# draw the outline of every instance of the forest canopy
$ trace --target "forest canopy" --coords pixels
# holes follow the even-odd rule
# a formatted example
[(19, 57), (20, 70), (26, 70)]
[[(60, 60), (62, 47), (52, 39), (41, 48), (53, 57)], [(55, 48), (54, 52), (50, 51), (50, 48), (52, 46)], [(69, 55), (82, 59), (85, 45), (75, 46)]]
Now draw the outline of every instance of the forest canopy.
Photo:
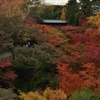
[[(63, 6), (61, 5), (46, 5), (43, 0), (18, 0), (20, 1), (14, 0), (1, 0), (0, 3), (0, 100), (32, 100), (64, 100), (100, 100), (100, 41), (100, 23), (99, 0), (78, 0), (81, 2), (76, 2), (76, 0), (69, 0), (67, 4)], [(68, 25), (51, 25), (39, 24), (43, 19), (51, 19), (68, 21)]]

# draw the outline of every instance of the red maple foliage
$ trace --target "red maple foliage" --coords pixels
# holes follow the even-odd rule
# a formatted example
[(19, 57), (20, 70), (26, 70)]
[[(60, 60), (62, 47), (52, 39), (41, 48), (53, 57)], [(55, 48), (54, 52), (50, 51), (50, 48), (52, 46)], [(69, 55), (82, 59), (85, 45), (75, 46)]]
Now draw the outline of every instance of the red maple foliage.
[(23, 22), (23, 23), (28, 25), (31, 26), (35, 23), (34, 19), (32, 17), (28, 16), (26, 16)]
[(83, 34), (79, 33), (81, 34), (77, 33), (75, 34), (71, 34), (72, 40), (71, 38), (71, 43), (75, 43), (74, 44), (78, 42), (83, 43), (87, 42), (89, 40), (89, 36), (88, 36), (84, 34)]
[(78, 27), (67, 25), (65, 26), (61, 26), (60, 29), (63, 30), (61, 31), (65, 33), (71, 31), (69, 32), (77, 31)]
[(12, 81), (18, 76), (16, 75), (14, 70), (12, 70), (11, 66), (11, 62), (9, 61), (5, 61), (7, 62), (0, 62), (0, 82), (1, 84), (0, 85), (3, 86), (4, 85), (14, 88), (14, 84), (13, 86)]
[(68, 64), (70, 68), (72, 68), (73, 73), (74, 72), (78, 72), (81, 68), (80, 68), (83, 62), (82, 62), (84, 57), (84, 53), (80, 54), (79, 52), (75, 51), (73, 51), (73, 53), (72, 51), (70, 55), (66, 55), (58, 58), (54, 61), (55, 64), (63, 66), (61, 65), (66, 64)]
[(85, 26), (87, 23), (87, 16), (85, 15), (81, 15), (79, 19), (79, 23), (81, 26)]
[(61, 38), (57, 35), (56, 34), (54, 35), (48, 35), (48, 38), (47, 43), (48, 43), (54, 46), (59, 46), (65, 43), (65, 40)]
[(83, 64), (83, 66), (80, 66), (84, 69), (80, 71), (79, 70), (79, 75), (82, 80), (82, 87), (92, 87), (90, 88), (94, 91), (92, 92), (99, 93), (100, 93), (100, 77), (99, 79), (100, 73), (100, 68), (97, 68), (94, 63), (85, 63), (87, 64)]

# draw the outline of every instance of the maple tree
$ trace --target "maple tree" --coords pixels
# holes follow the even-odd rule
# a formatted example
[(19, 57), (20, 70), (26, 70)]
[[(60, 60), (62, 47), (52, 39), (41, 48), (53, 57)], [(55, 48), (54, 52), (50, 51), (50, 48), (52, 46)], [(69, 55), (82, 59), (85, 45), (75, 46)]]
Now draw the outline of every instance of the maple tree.
[[(60, 49), (67, 55), (58, 58), (54, 61), (58, 66), (57, 68), (59, 69), (60, 77), (60, 81), (59, 86), (68, 93), (69, 91), (69, 94), (74, 93), (71, 91), (74, 91), (74, 85), (76, 85), (76, 89), (79, 82), (80, 85), (78, 88), (79, 90), (83, 88), (83, 87), (87, 87), (90, 86), (93, 92), (98, 93), (99, 93), (99, 78), (98, 80), (99, 74), (99, 67), (100, 63), (99, 56), (100, 43), (99, 38), (100, 40), (99, 31), (99, 22), (98, 20), (98, 24), (96, 25), (97, 21), (94, 22), (92, 21), (93, 19), (92, 18), (99, 20), (99, 18), (97, 15), (96, 16), (90, 17), (88, 22), (88, 19), (84, 19), (87, 17), (83, 16), (83, 18), (84, 18), (81, 25), (83, 25), (76, 28), (71, 26), (65, 26), (61, 27), (62, 33), (63, 31), (66, 37), (69, 36), (70, 41), (69, 42), (69, 43), (62, 45)], [(71, 85), (71, 82), (77, 83), (77, 84)], [(90, 27), (95, 24), (96, 26), (96, 27)], [(77, 79), (81, 81), (78, 82), (78, 81), (77, 82)], [(68, 64), (69, 65), (64, 65), (64, 64)], [(92, 20), (91, 21), (89, 20), (92, 19)], [(84, 66), (86, 67), (81, 67)], [(97, 17), (97, 19), (95, 18)], [(76, 80), (74, 80), (75, 78)], [(98, 15), (99, 16), (99, 13)]]
[(23, 21), (23, 23), (28, 25), (31, 26), (35, 23), (34, 19), (32, 17), (28, 16), (26, 16)]
[[(75, 84), (76, 86), (76, 88), (79, 89), (79, 90), (83, 88), (83, 87), (87, 87), (90, 86), (94, 92), (99, 93), (99, 82), (98, 78), (95, 78), (95, 75), (97, 77), (100, 75), (95, 73), (100, 73), (99, 72), (99, 54), (100, 45), (99, 38), (99, 34), (98, 30), (90, 28), (88, 28), (86, 25), (88, 24), (84, 24), (85, 28), (86, 26), (87, 28), (84, 29), (84, 34), (81, 33), (81, 31), (77, 31), (77, 28), (76, 31), (73, 27), (67, 26), (61, 27), (61, 29), (65, 34), (67, 37), (68, 35), (70, 36), (70, 40), (69, 43), (62, 45), (60, 49), (65, 52), (66, 55), (58, 58), (55, 61), (55, 62), (58, 66), (59, 72), (61, 76), (60, 77), (60, 81), (59, 86), (64, 90), (68, 93), (69, 91), (69, 94), (73, 93), (74, 89), (77, 90), (74, 87)], [(95, 68), (93, 69), (87, 69), (91, 66), (91, 68)], [(77, 88), (77, 84), (79, 85), (79, 84), (81, 85)], [(85, 69), (81, 66), (86, 66)], [(80, 80), (78, 83), (77, 79)], [(67, 65), (62, 65), (64, 64), (69, 64)], [(84, 74), (82, 78), (82, 76), (83, 72)], [(83, 63), (87, 63), (88, 64), (83, 64)], [(80, 26), (79, 30), (81, 28)], [(83, 78), (85, 77), (86, 79)], [(74, 81), (74, 86), (73, 84)], [(94, 90), (97, 89), (96, 91)], [(93, 74), (94, 76), (92, 76)], [(95, 64), (92, 64), (93, 63)], [(95, 69), (97, 70), (94, 70)], [(87, 71), (88, 70), (88, 73)], [(98, 69), (98, 72), (97, 71)]]
[[(65, 52), (66, 52), (67, 56), (71, 56), (69, 54), (71, 54), (71, 52), (75, 51), (79, 52), (79, 56), (80, 54), (82, 58), (80, 58), (81, 62), (79, 63), (86, 62), (84, 63), (91, 62), (92, 62), (96, 64), (96, 66), (99, 66), (99, 54), (100, 40), (99, 42), (100, 37), (99, 30), (93, 29), (89, 27), (88, 29), (88, 26), (85, 30), (84, 28), (84, 32), (81, 33), (81, 31), (78, 31), (78, 28), (75, 30), (70, 29), (70, 26), (68, 31), (67, 27), (68, 29), (68, 27), (67, 25), (65, 30), (64, 27), (61, 27), (61, 28), (64, 32), (67, 38), (68, 36), (69, 38), (69, 44), (65, 44), (64, 46), (61, 46), (64, 51)], [(68, 55), (67, 52), (69, 52), (69, 53)], [(80, 26), (79, 29), (81, 28)], [(71, 57), (72, 59), (72, 54)], [(69, 51), (67, 50), (69, 49)], [(82, 34), (83, 33), (85, 34)], [(70, 50), (69, 48), (70, 47)]]
[(57, 29), (50, 26), (43, 25), (41, 28), (40, 33), (41, 31), (41, 33), (46, 35), (46, 41), (45, 42), (52, 45), (56, 47), (60, 47), (58, 46), (62, 45), (68, 41), (68, 40), (64, 34), (60, 31)]
[[(85, 62), (91, 62), (95, 63), (95, 64), (98, 68), (100, 64), (99, 56), (100, 56), (99, 50), (100, 52), (100, 48), (93, 45), (89, 46), (88, 45), (89, 50), (86, 54), (85, 58), (84, 56)], [(100, 45), (99, 44), (99, 46), (100, 46)]]
[(24, 14), (21, 8), (24, 3), (24, 0), (18, 0), (20, 1), (14, 0), (15, 1), (11, 0), (0, 0), (0, 49), (1, 47), (0, 53), (2, 53), (6, 52), (11, 51), (11, 50), (13, 46), (13, 39), (11, 38), (12, 34), (13, 32), (14, 34), (15, 28), (20, 22), (21, 22), (24, 17)]
[(8, 17), (12, 17), (17, 15), (21, 15), (21, 12), (23, 15), (21, 8), (21, 6), (25, 3), (24, 0), (18, 0), (20, 1), (14, 0), (15, 1), (11, 0), (1, 0), (0, 3), (0, 9), (1, 7), (0, 11)]
[(79, 74), (82, 79), (83, 79), (82, 86), (87, 87), (89, 87), (90, 86), (93, 92), (98, 93), (100, 92), (100, 88), (99, 90), (100, 84), (99, 74), (100, 76), (99, 72), (100, 74), (100, 68), (97, 68), (94, 63), (86, 63), (88, 64), (83, 64), (83, 66), (80, 66), (84, 69), (80, 71), (79, 70)]
[(78, 89), (79, 91), (81, 88), (81, 83), (82, 81), (78, 74), (73, 73), (71, 70), (72, 69), (67, 67), (69, 66), (65, 64), (61, 66), (58, 65), (57, 68), (60, 75), (59, 80), (60, 80), (59, 87), (60, 88), (65, 91), (66, 94), (71, 94), (76, 90)]
[(13, 84), (13, 80), (17, 78), (17, 74), (14, 73), (16, 72), (12, 69), (11, 64), (11, 62), (9, 61), (5, 61), (7, 62), (0, 62), (0, 82), (1, 84), (0, 85), (6, 87), (10, 87), (15, 88)]
[(75, 31), (76, 32), (78, 28), (79, 27), (68, 25), (64, 26), (61, 26), (60, 29), (64, 34), (71, 32), (70, 33)]
[[(11, 50), (12, 46), (12, 43), (17, 43), (17, 47), (16, 48), (17, 50), (15, 59), (12, 60), (12, 65), (9, 61), (5, 62), (0, 62), (0, 78), (1, 86), (6, 87), (8, 87), (8, 85), (13, 87), (15, 84), (16, 88), (19, 88), (24, 91), (28, 91), (33, 90), (40, 89), (40, 88), (44, 90), (47, 86), (54, 88), (58, 87), (62, 89), (69, 95), (71, 94), (78, 89), (78, 90), (82, 90), (85, 87), (91, 87), (91, 90), (96, 93), (100, 93), (100, 78), (99, 80), (100, 72), (100, 67), (99, 69), (100, 61), (100, 23), (99, 16), (100, 18), (100, 13), (98, 13), (94, 16), (88, 17), (88, 18), (84, 15), (80, 16), (79, 21), (80, 25), (79, 27), (68, 25), (64, 26), (54, 27), (46, 25), (42, 25), (38, 24), (34, 21), (36, 17), (36, 20), (40, 21), (38, 17), (34, 14), (34, 11), (29, 13), (28, 16), (25, 17), (23, 12), (22, 7), (25, 3), (24, 0), (15, 1), (11, 0), (1, 0), (0, 3), (0, 49), (1, 47), (0, 53)], [(76, 2), (70, 0), (70, 2), (73, 7), (73, 8), (68, 11), (67, 15), (75, 6), (76, 8), (71, 13), (68, 17), (70, 21), (73, 21), (74, 25), (76, 24), (76, 20), (79, 16), (76, 12), (78, 6)], [(44, 98), (49, 98), (51, 92), (51, 100), (54, 98), (58, 97), (60, 98), (58, 94), (62, 92), (57, 91), (53, 91), (53, 93), (51, 90), (47, 89), (48, 90), (44, 93), (46, 97)], [(61, 16), (61, 11), (62, 5), (60, 9), (57, 8), (53, 6), (51, 6), (51, 14), (53, 14), (48, 17), (52, 17), (54, 18), (57, 14), (58, 19), (60, 14)], [(24, 93), (23, 100), (25, 96), (29, 97), (26, 99), (30, 99), (28, 98), (35, 93), (31, 92), (28, 94)], [(14, 85), (13, 86), (13, 81), (17, 76), (14, 71), (15, 70), (19, 77), (14, 81)], [(65, 19), (64, 8), (62, 10), (63, 19)], [(27, 49), (27, 42), (30, 42), (31, 46), (30, 45)], [(73, 20), (70, 20), (73, 14), (75, 15), (73, 19)], [(42, 8), (45, 9), (48, 11), (46, 6)], [(39, 97), (40, 95), (35, 94), (35, 96)], [(67, 4), (68, 10), (70, 8)], [(72, 2), (76, 3), (73, 5)], [(56, 68), (56, 64), (57, 66), (57, 71)], [(54, 94), (55, 92), (56, 96)], [(13, 65), (13, 70), (12, 68)], [(59, 81), (58, 79), (59, 76)], [(59, 87), (58, 85), (59, 82)]]
[(66, 16), (65, 15), (67, 11), (65, 7), (62, 8), (62, 13), (60, 17), (62, 21), (63, 20), (66, 20)]
[(100, 18), (99, 20), (100, 16), (100, 12), (97, 12), (95, 16), (91, 16), (87, 19), (89, 19), (88, 22), (88, 23), (90, 27), (99, 29), (100, 27)]
[(79, 43), (84, 44), (89, 40), (89, 36), (85, 35), (80, 33), (81, 34), (77, 33), (79, 34), (75, 33), (77, 34), (70, 34), (71, 36), (71, 41), (70, 39), (71, 43), (75, 44), (79, 42)]
[(79, 18), (79, 25), (84, 26), (86, 25), (87, 20), (87, 16), (85, 15), (81, 15)]
[(64, 90), (67, 94), (71, 94), (76, 90), (81, 90), (85, 87), (91, 87), (92, 91), (95, 93), (99, 93), (100, 91), (99, 86), (100, 88), (100, 81), (99, 83), (100, 79), (99, 78), (100, 68), (96, 68), (95, 64), (91, 63), (86, 63), (88, 64), (84, 64), (81, 66), (81, 70), (77, 71), (79, 72), (74, 72), (73, 73), (72, 68), (69, 67), (68, 64), (63, 64), (62, 66), (60, 65), (57, 66), (58, 73), (60, 74), (59, 81), (60, 79), (59, 88), (60, 88)]
[(49, 43), (54, 46), (57, 47), (58, 47), (66, 42), (66, 40), (64, 40), (57, 35), (48, 35), (48, 38), (47, 43)]

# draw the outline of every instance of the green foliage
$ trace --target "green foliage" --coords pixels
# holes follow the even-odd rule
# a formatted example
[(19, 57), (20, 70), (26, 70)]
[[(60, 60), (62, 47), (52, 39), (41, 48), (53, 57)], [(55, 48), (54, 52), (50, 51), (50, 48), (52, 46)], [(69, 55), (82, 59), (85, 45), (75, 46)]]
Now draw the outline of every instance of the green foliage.
[[(12, 40), (13, 38), (13, 43), (17, 46), (25, 46), (29, 40), (31, 42), (31, 46), (35, 46), (33, 45), (37, 43), (45, 42), (47, 38), (46, 35), (43, 34), (39, 32), (39, 29), (41, 29), (37, 26), (32, 26), (32, 27), (25, 25), (18, 25), (13, 28), (13, 32), (11, 36)], [(31, 22), (27, 22), (25, 23), (29, 23)], [(26, 22), (28, 19), (27, 17)]]
[(30, 12), (32, 7), (34, 10), (34, 8), (41, 5), (44, 1), (45, 0), (24, 0), (25, 2), (25, 3), (22, 8), (24, 8), (22, 9), (26, 12)]
[[(100, 43), (99, 44), (100, 39), (99, 32), (100, 34), (100, 30), (95, 29), (100, 28), (100, 13), (96, 13), (98, 14), (89, 18), (89, 23), (90, 27), (94, 28), (95, 30), (91, 31), (84, 32), (84, 34), (79, 34), (79, 30), (83, 30), (80, 28), (82, 28), (87, 27), (85, 23), (86, 17), (86, 16), (81, 17), (81, 22), (85, 22), (80, 24), (84, 26), (85, 27), (74, 28), (71, 26), (64, 26), (62, 30), (64, 33), (64, 35), (61, 31), (51, 27), (49, 27), (45, 25), (40, 25), (35, 23), (34, 20), (40, 24), (43, 20), (38, 16), (34, 13), (42, 13), (43, 18), (48, 19), (60, 19), (61, 12), (62, 6), (52, 6), (48, 7), (46, 6), (42, 6), (43, 12), (41, 9), (40, 3), (41, 4), (43, 0), (9, 0), (0, 0), (0, 8), (4, 7), (4, 10), (0, 9), (0, 54), (3, 54), (2, 53), (13, 49), (12, 46), (15, 42), (17, 45), (22, 47), (16, 47), (15, 57), (16, 58), (12, 60), (12, 65), (18, 75), (18, 77), (14, 82), (15, 86), (23, 91), (27, 92), (31, 90), (42, 89), (44, 90), (47, 87), (56, 88), (58, 84), (58, 75), (54, 61), (59, 65), (63, 65), (64, 63), (69, 64), (68, 68), (73, 68), (71, 72), (69, 69), (66, 70), (66, 66), (60, 66), (59, 71), (63, 70), (63, 72), (59, 74), (62, 75), (61, 79), (62, 85), (61, 83), (62, 88), (71, 93), (77, 89), (80, 89), (80, 87), (89, 86), (91, 86), (93, 91), (99, 93), (100, 89), (99, 88), (99, 75), (99, 68), (96, 67), (100, 65), (100, 58), (99, 60), (100, 55), (99, 51)], [(79, 11), (79, 6), (76, 0), (69, 0), (68, 4), (66, 6), (67, 12), (66, 10), (66, 20), (68, 20), (69, 24), (74, 25), (78, 25), (78, 20), (80, 15), (84, 14), (88, 16), (90, 16), (97, 5), (96, 11), (99, 7), (99, 0), (93, 0), (93, 2), (90, 2), (90, 0), (79, 0), (82, 5), (80, 10)], [(99, 96), (94, 94), (87, 88), (86, 88), (81, 91), (82, 92), (76, 91), (72, 96), (72, 100), (77, 100), (81, 99), (86, 100), (92, 99), (90, 100), (98, 100)], [(1, 86), (5, 86), (6, 87), (3, 83), (3, 78), (7, 83), (9, 79), (12, 83), (11, 78), (16, 78), (17, 76), (12, 70), (11, 72), (11, 68), (6, 67), (6, 69), (4, 68), (0, 68), (1, 80)], [(46, 89), (43, 94), (47, 100), (49, 99), (52, 100), (56, 98), (58, 99), (61, 98), (65, 99), (65, 94), (61, 93), (59, 90), (55, 91), (54, 90)], [(24, 11), (23, 13), (24, 8), (28, 10), (30, 12), (24, 21), (23, 22), (24, 15)], [(31, 46), (27, 48), (25, 43), (30, 41), (31, 43), (32, 41), (32, 46)], [(41, 97), (37, 94), (33, 94), (33, 92), (31, 92), (33, 96), (32, 95), (32, 99), (35, 95), (39, 100)], [(65, 17), (64, 8), (62, 11), (62, 19), (65, 19)], [(25, 93), (25, 99), (31, 96), (27, 93), (26, 95)], [(83, 67), (80, 66), (84, 64), (82, 63), (88, 63), (83, 65), (87, 67)], [(4, 71), (5, 73), (7, 70), (7, 73), (2, 77)], [(90, 62), (96, 63), (92, 66)], [(92, 69), (88, 69), (92, 67), (96, 69), (96, 70)], [(62, 51), (64, 55), (66, 56), (62, 56)], [(67, 41), (69, 37), (70, 41)], [(24, 2), (25, 1), (25, 5), (23, 6)], [(29, 16), (30, 18), (32, 20), (29, 20)], [(24, 23), (26, 25), (21, 25)], [(5, 3), (3, 3), (3, 1), (5, 1)], [(3, 6), (1, 2), (4, 4)], [(90, 7), (93, 7), (94, 5), (93, 9)], [(39, 11), (38, 9), (39, 6)], [(1, 62), (0, 65), (1, 67)], [(65, 69), (62, 68), (64, 67)]]
[(77, 25), (78, 21), (77, 23), (76, 14), (78, 12), (79, 8), (77, 3), (76, 0), (69, 0), (67, 5), (66, 6), (67, 11), (66, 14), (66, 19), (70, 25)]
[[(17, 50), (17, 55), (13, 61), (12, 60), (12, 64), (15, 69), (16, 70), (19, 77), (16, 83), (17, 87), (18, 87), (22, 89), (27, 88), (23, 91), (27, 91), (38, 88), (45, 88), (47, 85), (53, 88), (55, 88), (56, 85), (58, 81), (57, 80), (56, 67), (54, 63), (53, 63), (55, 59), (59, 57), (60, 55), (61, 57), (61, 53), (57, 50), (53, 46), (45, 44), (42, 44), (38, 45), (34, 45), (34, 48), (29, 48), (25, 47), (19, 48)], [(21, 82), (22, 84), (19, 83)]]
[(16, 94), (10, 89), (8, 89), (0, 88), (0, 100), (17, 100), (18, 98)]
[(99, 12), (100, 7), (100, 3), (99, 0), (79, 0), (80, 2), (81, 12), (85, 13), (84, 14), (84, 15), (89, 16), (96, 14), (98, 12)]
[(98, 13), (100, 8), (100, 4), (99, 0), (92, 0), (92, 6), (93, 14), (97, 13), (97, 11)]
[(87, 16), (91, 16), (93, 13), (93, 8), (92, 10), (93, 4), (91, 0), (79, 0), (80, 2), (81, 12), (83, 12), (83, 14)]
[(14, 26), (12, 22), (7, 18), (4, 16), (0, 16), (0, 53), (3, 53), (9, 51), (9, 47), (11, 47), (12, 43), (13, 40), (11, 39), (12, 29)]
[(62, 13), (63, 6), (59, 5), (55, 5), (53, 10), (54, 14), (54, 19), (60, 19), (60, 17)]
[[(53, 10), (49, 8), (45, 8), (43, 12), (42, 17), (44, 19), (54, 19), (54, 17)], [(49, 13), (48, 14), (48, 12), (49, 12)]]
[(49, 32), (49, 34), (54, 35), (55, 34), (59, 36), (61, 38), (65, 40), (66, 40), (66, 36), (60, 31), (56, 29), (51, 29)]
[(84, 88), (83, 90), (79, 92), (80, 91), (76, 91), (72, 94), (71, 99), (74, 100), (99, 100), (100, 99), (100, 95), (98, 93), (98, 95), (93, 93), (90, 88)]
[(15, 27), (16, 26), (23, 20), (24, 16), (24, 14), (21, 8), (22, 4), (23, 6), (24, 1), (22, 0), (17, 1), (17, 0), (12, 1), (10, 0), (6, 0), (3, 2), (4, 1), (0, 1), (0, 53), (6, 52), (11, 50), (9, 49), (12, 48), (13, 40), (11, 37), (13, 32), (13, 30)]
[[(44, 19), (60, 19), (60, 18), (62, 11), (63, 6), (59, 5), (45, 5), (40, 8), (44, 11), (41, 11), (41, 17)], [(49, 12), (49, 13), (48, 14), (48, 12)]]

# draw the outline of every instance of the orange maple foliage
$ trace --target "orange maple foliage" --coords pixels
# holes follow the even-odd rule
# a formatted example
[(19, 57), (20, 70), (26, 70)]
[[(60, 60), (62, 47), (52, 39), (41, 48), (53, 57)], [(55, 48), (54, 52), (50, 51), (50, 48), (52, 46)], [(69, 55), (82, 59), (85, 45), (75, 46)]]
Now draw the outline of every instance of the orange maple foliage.
[(58, 72), (60, 76), (59, 77), (60, 82), (59, 84), (59, 88), (60, 88), (66, 92), (67, 94), (71, 94), (76, 90), (80, 90), (84, 88), (85, 87), (91, 87), (92, 91), (95, 93), (100, 93), (100, 77), (99, 79), (100, 73), (100, 68), (96, 68), (95, 64), (91, 63), (86, 63), (88, 64), (84, 64), (81, 66), (81, 70), (80, 71), (76, 73), (71, 71), (73, 70), (71, 68), (70, 69), (68, 64), (63, 64), (62, 66), (58, 65), (57, 68)]
[(15, 16), (18, 16), (23, 17), (24, 15), (24, 14), (21, 8), (24, 3), (25, 3), (24, 0), (0, 0), (0, 13), (4, 15), (9, 18), (11, 18)]
[(76, 90), (78, 89), (79, 91), (81, 88), (82, 79), (78, 76), (80, 75), (73, 73), (71, 68), (70, 67), (69, 69), (67, 64), (65, 64), (61, 66), (58, 65), (57, 68), (60, 75), (59, 80), (60, 80), (59, 87), (60, 88), (65, 91), (66, 94), (71, 94)]
[(89, 26), (93, 28), (100, 29), (100, 12), (97, 12), (95, 16), (91, 16), (87, 19), (89, 19), (88, 22)]

